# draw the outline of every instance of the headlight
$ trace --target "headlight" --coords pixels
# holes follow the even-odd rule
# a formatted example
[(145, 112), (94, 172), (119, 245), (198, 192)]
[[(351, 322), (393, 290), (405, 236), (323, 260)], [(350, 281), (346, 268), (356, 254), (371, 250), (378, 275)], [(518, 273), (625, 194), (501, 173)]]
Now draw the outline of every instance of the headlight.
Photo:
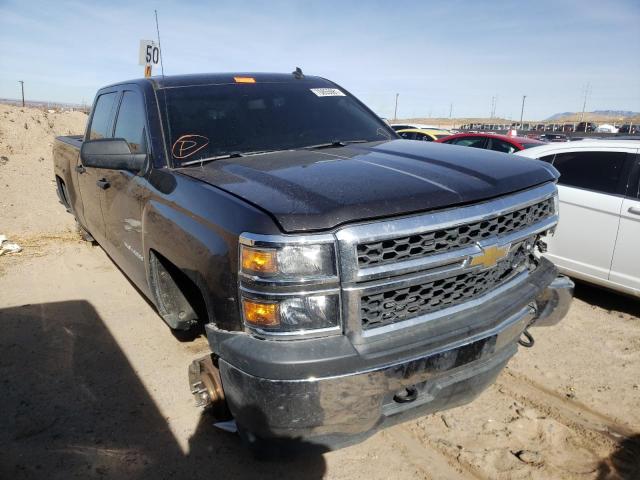
[(266, 279), (283, 280), (313, 280), (325, 277), (332, 277), (336, 276), (335, 258), (333, 244), (327, 244), (307, 245), (302, 244), (298, 245), (286, 245), (270, 248), (241, 245), (241, 273), (246, 276)]
[(250, 331), (261, 336), (276, 338), (291, 338), (301, 336), (339, 334), (341, 330), (340, 313), (340, 289), (336, 258), (335, 239), (332, 235), (281, 235), (271, 236), (245, 233), (240, 236), (239, 270), (241, 309), (244, 322)]
[(310, 330), (333, 329), (338, 327), (339, 311), (338, 295), (309, 295), (307, 296), (290, 297), (279, 300), (271, 300), (259, 298), (242, 297), (242, 304), (245, 323), (249, 326), (261, 330), (274, 332), (301, 332)]

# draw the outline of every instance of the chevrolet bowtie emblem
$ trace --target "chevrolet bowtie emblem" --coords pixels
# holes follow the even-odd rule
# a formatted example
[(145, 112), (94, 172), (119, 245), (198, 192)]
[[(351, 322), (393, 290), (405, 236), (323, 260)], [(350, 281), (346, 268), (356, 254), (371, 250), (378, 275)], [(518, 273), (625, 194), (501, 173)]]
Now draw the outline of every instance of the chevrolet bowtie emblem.
[(472, 257), (469, 266), (477, 266), (481, 265), (485, 268), (494, 267), (499, 261), (507, 256), (510, 250), (510, 244), (502, 246), (495, 246), (481, 247), (483, 251), (482, 253)]

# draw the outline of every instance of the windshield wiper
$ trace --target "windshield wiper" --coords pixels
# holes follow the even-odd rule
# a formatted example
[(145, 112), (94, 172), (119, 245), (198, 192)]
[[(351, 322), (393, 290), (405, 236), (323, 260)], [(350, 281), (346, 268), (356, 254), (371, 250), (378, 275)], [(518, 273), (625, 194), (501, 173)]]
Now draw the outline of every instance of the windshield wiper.
[(335, 140), (331, 142), (301, 147), (303, 149), (308, 149), (312, 150), (316, 149), (335, 148), (347, 146), (347, 145), (357, 143), (367, 143), (371, 140), (360, 139), (358, 140), (348, 140), (344, 141), (340, 140)]
[(259, 150), (261, 151), (237, 152), (229, 152), (231, 153), (216, 156), (208, 157), (201, 159), (180, 163), (180, 167), (201, 164), (212, 161), (224, 159), (237, 158), (268, 153), (273, 153), (279, 150)]

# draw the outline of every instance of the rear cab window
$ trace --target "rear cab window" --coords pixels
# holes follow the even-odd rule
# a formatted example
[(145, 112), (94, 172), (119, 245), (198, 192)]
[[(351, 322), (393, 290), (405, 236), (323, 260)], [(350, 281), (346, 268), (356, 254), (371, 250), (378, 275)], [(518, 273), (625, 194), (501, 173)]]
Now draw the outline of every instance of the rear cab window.
[(97, 99), (92, 115), (89, 133), (89, 140), (92, 140), (111, 137), (111, 133), (110, 131), (112, 115), (116, 100), (118, 96), (118, 92), (111, 92), (100, 95)]

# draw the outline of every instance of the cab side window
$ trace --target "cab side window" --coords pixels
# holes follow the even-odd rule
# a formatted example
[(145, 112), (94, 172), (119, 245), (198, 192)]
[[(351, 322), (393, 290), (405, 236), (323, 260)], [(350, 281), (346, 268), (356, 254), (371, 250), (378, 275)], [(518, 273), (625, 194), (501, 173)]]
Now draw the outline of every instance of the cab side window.
[(145, 112), (144, 103), (142, 97), (138, 92), (130, 91), (125, 91), (122, 100), (118, 113), (114, 135), (114, 138), (124, 138), (129, 144), (132, 153), (146, 153), (147, 149), (146, 143), (145, 124)]
[(477, 148), (484, 148), (485, 144), (485, 138), (481, 137), (465, 137), (456, 139), (446, 143), (451, 143), (456, 145)]
[(411, 140), (415, 139), (415, 135), (416, 136), (415, 132), (403, 132), (399, 134), (403, 139), (411, 139)]
[(89, 132), (89, 139), (91, 140), (111, 137), (110, 136), (110, 122), (116, 98), (117, 98), (117, 92), (102, 94), (97, 99), (92, 116), (90, 129)]
[(559, 184), (579, 188), (592, 190), (603, 193), (612, 194), (618, 193), (620, 178), (627, 154), (623, 152), (571, 152), (557, 154), (553, 162), (554, 167), (561, 173)]
[(495, 139), (490, 139), (491, 144), (490, 149), (494, 151), (502, 152), (507, 153), (512, 153), (517, 149), (513, 145), (507, 142), (501, 140)]

